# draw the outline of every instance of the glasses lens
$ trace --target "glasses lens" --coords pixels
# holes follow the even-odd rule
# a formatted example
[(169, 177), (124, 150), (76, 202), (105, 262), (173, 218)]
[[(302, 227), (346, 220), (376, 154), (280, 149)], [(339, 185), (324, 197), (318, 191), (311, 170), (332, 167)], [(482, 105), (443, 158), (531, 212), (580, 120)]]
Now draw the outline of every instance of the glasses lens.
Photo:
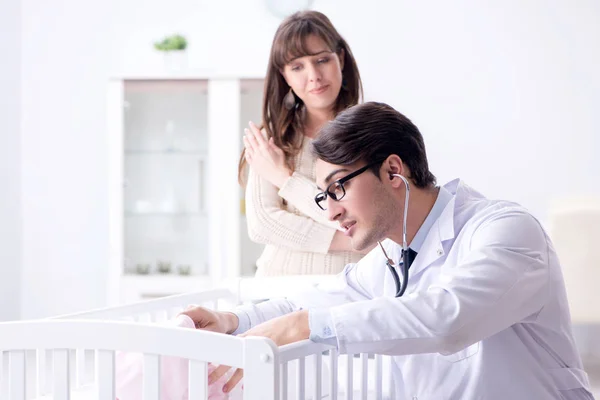
[(326, 202), (327, 194), (324, 192), (320, 192), (322, 193), (318, 193), (315, 197), (315, 201), (318, 206), (323, 210), (326, 210)]
[(334, 182), (328, 189), (328, 190), (327, 194), (332, 197), (333, 200), (337, 201), (341, 200), (344, 196), (345, 194), (345, 190), (342, 184), (337, 183), (339, 182)]

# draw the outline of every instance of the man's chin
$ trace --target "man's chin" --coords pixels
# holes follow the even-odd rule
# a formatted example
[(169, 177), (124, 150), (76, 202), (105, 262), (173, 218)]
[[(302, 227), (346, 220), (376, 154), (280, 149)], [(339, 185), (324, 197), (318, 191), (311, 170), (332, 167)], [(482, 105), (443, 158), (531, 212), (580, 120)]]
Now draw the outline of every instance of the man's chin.
[(351, 238), (351, 244), (354, 251), (359, 252), (363, 252), (368, 249), (372, 248), (373, 246), (376, 242), (369, 240), (354, 238), (355, 237)]

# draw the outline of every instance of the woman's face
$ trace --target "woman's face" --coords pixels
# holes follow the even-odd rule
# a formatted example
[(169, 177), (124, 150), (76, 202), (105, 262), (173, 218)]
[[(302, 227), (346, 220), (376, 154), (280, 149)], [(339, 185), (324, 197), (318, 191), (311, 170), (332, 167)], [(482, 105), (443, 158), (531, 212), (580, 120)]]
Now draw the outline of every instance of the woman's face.
[(309, 54), (295, 59), (288, 63), (283, 69), (282, 73), (286, 81), (295, 93), (304, 103), (308, 111), (329, 111), (333, 109), (342, 85), (343, 53), (339, 55), (331, 51), (322, 39), (315, 35), (311, 35), (306, 38), (305, 46), (309, 50)]

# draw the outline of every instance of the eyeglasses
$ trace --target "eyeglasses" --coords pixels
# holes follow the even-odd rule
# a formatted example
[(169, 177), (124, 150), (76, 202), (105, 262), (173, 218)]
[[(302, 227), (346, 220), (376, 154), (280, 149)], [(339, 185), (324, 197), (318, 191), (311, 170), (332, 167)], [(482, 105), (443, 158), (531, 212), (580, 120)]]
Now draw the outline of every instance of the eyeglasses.
[(367, 165), (333, 182), (322, 192), (318, 193), (315, 197), (315, 201), (318, 206), (323, 210), (327, 209), (325, 205), (326, 200), (329, 195), (334, 201), (338, 201), (342, 199), (346, 194), (344, 183), (348, 182), (351, 179), (361, 174), (370, 168), (374, 166), (383, 162), (382, 160)]

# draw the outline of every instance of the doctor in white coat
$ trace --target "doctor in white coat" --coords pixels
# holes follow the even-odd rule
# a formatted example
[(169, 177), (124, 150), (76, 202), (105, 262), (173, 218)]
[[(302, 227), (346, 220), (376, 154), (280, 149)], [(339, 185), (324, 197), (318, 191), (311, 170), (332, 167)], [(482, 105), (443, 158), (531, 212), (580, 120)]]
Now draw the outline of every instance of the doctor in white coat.
[[(334, 344), (343, 353), (376, 353), (394, 356), (392, 368), (396, 399), (496, 399), (501, 400), (592, 399), (588, 380), (573, 340), (569, 311), (560, 265), (550, 240), (537, 220), (518, 204), (488, 199), (458, 179), (438, 188), (429, 169), (422, 136), (416, 126), (404, 116), (384, 103), (367, 103), (352, 107), (323, 128), (312, 147), (317, 157), (318, 206), (327, 210), (329, 218), (339, 222), (357, 250), (363, 250), (383, 241), (358, 263), (349, 265), (337, 277), (337, 281), (298, 296), (245, 306), (232, 313), (217, 313), (200, 307), (184, 312), (194, 319), (198, 327), (227, 333), (270, 337), (278, 346), (305, 339)], [(398, 287), (386, 262), (388, 258), (402, 281), (401, 265), (403, 236), (409, 245), (411, 257), (406, 291), (397, 298)], [(249, 141), (255, 164), (260, 156), (272, 163), (275, 155), (257, 131)], [(229, 390), (241, 379), (242, 371), (237, 371), (224, 390)], [(209, 379), (216, 380), (228, 368), (220, 366)], [(404, 181), (399, 175), (407, 179), (410, 189), (407, 193)], [(405, 232), (403, 220), (405, 209), (407, 218)], [(404, 204), (409, 193), (408, 209)]]

